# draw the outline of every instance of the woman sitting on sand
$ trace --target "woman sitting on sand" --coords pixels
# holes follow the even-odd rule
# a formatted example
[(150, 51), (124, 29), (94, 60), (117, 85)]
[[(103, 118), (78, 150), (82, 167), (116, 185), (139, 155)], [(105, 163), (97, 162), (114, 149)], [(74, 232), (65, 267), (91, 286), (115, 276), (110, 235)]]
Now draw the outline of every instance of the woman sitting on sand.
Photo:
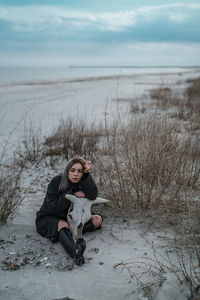
[[(90, 200), (94, 200), (97, 196), (97, 187), (92, 177), (89, 172), (88, 172), (91, 166), (91, 161), (86, 161), (81, 157), (73, 157), (68, 163), (63, 173), (54, 177), (49, 184), (44, 201), (40, 209), (36, 214), (36, 227), (39, 234), (50, 239), (53, 243), (59, 240), (65, 249), (77, 265), (80, 265), (84, 263), (84, 259), (83, 254), (86, 248), (86, 244), (84, 238), (79, 238), (75, 243), (72, 237), (67, 220), (67, 215), (71, 202), (65, 198), (65, 194), (72, 194), (80, 198), (86, 197)], [(102, 221), (102, 216), (93, 214), (88, 222), (84, 225), (83, 232), (93, 231), (101, 227)]]

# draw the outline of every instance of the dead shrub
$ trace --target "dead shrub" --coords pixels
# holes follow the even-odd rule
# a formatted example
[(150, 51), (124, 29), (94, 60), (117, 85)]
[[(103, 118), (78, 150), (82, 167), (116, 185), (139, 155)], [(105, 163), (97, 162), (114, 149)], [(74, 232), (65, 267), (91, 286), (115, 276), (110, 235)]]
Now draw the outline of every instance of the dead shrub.
[(64, 155), (68, 159), (73, 156), (79, 154), (83, 156), (93, 158), (93, 156), (98, 147), (98, 143), (101, 136), (102, 132), (101, 128), (95, 128), (94, 123), (89, 127), (87, 127), (85, 122), (81, 120), (75, 122), (70, 118), (66, 120), (62, 120), (58, 128), (54, 130), (53, 134), (46, 138), (44, 143), (45, 147), (44, 156), (60, 155)]
[(187, 215), (183, 216), (184, 218), (177, 223), (179, 233), (175, 232), (171, 247), (170, 248), (170, 252), (167, 248), (164, 258), (152, 244), (153, 249), (154, 253), (155, 262), (162, 268), (164, 272), (170, 271), (173, 274), (179, 285), (180, 291), (182, 291), (183, 283), (185, 284), (187, 293), (189, 291), (191, 298), (189, 299), (195, 299), (199, 298), (200, 294), (200, 237), (199, 226), (197, 226), (196, 222), (199, 218), (199, 209), (196, 217), (194, 213), (190, 214), (190, 208)]
[(200, 76), (199, 78), (193, 79), (188, 80), (187, 82), (191, 83), (189, 87), (186, 90), (186, 94), (187, 94), (189, 98), (194, 97), (199, 97), (200, 87)]
[(195, 78), (197, 79), (191, 80), (191, 85), (187, 88), (185, 93), (187, 101), (186, 102), (185, 106), (188, 114), (188, 118), (190, 119), (191, 127), (193, 127), (193, 130), (199, 130), (200, 128), (200, 78)]
[(138, 113), (142, 112), (140, 113), (145, 113), (146, 109), (144, 106), (141, 106), (141, 107), (136, 103), (137, 104), (131, 103), (131, 110), (130, 108), (131, 113), (135, 113), (134, 114)]
[(24, 167), (28, 161), (33, 163), (41, 161), (41, 160), (43, 156), (43, 150), (42, 133), (40, 129), (41, 128), (35, 129), (32, 124), (30, 124), (29, 128), (25, 128), (24, 131), (24, 136), (18, 150), (14, 152), (15, 160), (15, 161), (19, 166)]
[[(143, 256), (141, 261), (131, 258), (121, 262), (115, 265), (114, 268), (120, 267), (122, 271), (125, 270), (130, 274), (130, 280), (133, 284), (134, 289), (132, 293), (141, 293), (149, 299), (154, 299), (158, 289), (161, 290), (160, 296), (162, 293), (162, 286), (168, 287), (175, 286), (177, 290), (177, 295), (180, 300), (183, 295), (189, 300), (199, 299), (200, 295), (200, 237), (199, 214), (200, 210), (193, 211), (189, 208), (187, 212), (176, 214), (161, 214), (152, 220), (152, 216), (146, 214), (143, 216), (144, 220), (144, 224), (147, 220), (146, 226), (148, 226), (147, 232), (149, 232), (149, 227), (152, 222), (156, 233), (156, 239), (150, 240), (148, 235), (142, 235), (144, 240), (151, 249), (148, 256)], [(162, 229), (162, 239), (157, 240), (157, 232), (158, 228)], [(171, 224), (172, 219), (174, 224), (169, 225), (169, 220)]]
[(174, 117), (180, 120), (189, 121), (191, 125), (187, 126), (189, 131), (195, 131), (200, 129), (200, 103), (199, 99), (200, 91), (200, 77), (195, 79), (191, 79), (187, 81), (191, 84), (189, 86), (181, 96), (176, 94), (169, 88), (164, 86), (160, 88), (154, 89), (150, 91), (150, 95), (151, 99), (156, 100), (156, 106), (158, 109), (165, 110), (174, 107), (175, 111), (171, 113), (171, 117)]
[(164, 110), (165, 110), (170, 106), (173, 104), (174, 106), (175, 98), (171, 89), (168, 87), (162, 86), (164, 87), (154, 89), (150, 91), (150, 95), (151, 99), (156, 100), (156, 104), (157, 108)]
[[(180, 211), (188, 208), (185, 202), (184, 193), (187, 183), (194, 184), (199, 180), (198, 165), (198, 161), (195, 157), (192, 161), (193, 166), (191, 168), (191, 160), (192, 146), (189, 140), (185, 140), (187, 147), (182, 143), (178, 133), (179, 129), (178, 123), (169, 121), (165, 116), (159, 116), (155, 113), (151, 115), (134, 119), (128, 123), (117, 122), (113, 124), (112, 128), (106, 129), (106, 137), (101, 153), (96, 155), (96, 163), (99, 176), (99, 184), (104, 192), (107, 199), (111, 199), (114, 207), (121, 210), (140, 209), (147, 210), (151, 209), (163, 211)], [(184, 151), (185, 155), (182, 155)]]
[(19, 195), (20, 189), (20, 179), (21, 171), (17, 170), (11, 166), (7, 167), (2, 167), (0, 175), (0, 223), (6, 223), (9, 218), (12, 218), (21, 200)]
[(198, 189), (200, 174), (200, 163), (199, 165), (200, 158), (200, 141), (197, 135), (187, 135), (183, 141), (182, 139), (179, 155), (183, 157), (187, 162), (187, 174), (186, 185), (192, 188), (193, 189)]

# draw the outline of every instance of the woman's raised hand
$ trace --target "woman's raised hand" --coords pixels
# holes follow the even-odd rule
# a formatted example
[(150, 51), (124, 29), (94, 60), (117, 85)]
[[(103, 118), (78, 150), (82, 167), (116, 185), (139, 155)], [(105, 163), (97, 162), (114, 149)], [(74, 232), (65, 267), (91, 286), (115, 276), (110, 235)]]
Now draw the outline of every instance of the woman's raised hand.
[(85, 169), (84, 172), (88, 172), (91, 167), (91, 161), (87, 160), (86, 159), (85, 166), (84, 165)]

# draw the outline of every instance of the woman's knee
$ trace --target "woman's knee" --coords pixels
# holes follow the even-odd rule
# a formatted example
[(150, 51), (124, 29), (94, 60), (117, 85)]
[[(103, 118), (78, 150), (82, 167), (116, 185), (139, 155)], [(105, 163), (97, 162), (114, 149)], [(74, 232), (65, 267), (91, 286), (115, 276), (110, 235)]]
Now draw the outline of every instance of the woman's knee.
[(96, 215), (92, 215), (91, 218), (92, 222), (95, 227), (96, 228), (100, 227), (102, 224), (103, 220), (102, 216), (95, 214)]
[(58, 232), (62, 231), (61, 230), (61, 229), (66, 228), (70, 229), (69, 228), (69, 224), (65, 221), (61, 219), (60, 221), (59, 219), (58, 226)]

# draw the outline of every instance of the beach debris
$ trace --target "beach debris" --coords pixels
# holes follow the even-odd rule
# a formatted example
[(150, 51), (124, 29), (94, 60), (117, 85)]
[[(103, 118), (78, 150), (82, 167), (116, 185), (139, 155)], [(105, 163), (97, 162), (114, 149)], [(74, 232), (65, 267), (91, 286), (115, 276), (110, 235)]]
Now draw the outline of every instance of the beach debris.
[(55, 250), (53, 246), (52, 245), (49, 247), (49, 251), (54, 254), (57, 255), (59, 254), (55, 251)]
[(42, 262), (49, 260), (48, 259), (48, 257), (45, 257), (40, 260)]
[(10, 235), (9, 237), (10, 241), (16, 241), (16, 236), (14, 235)]
[(96, 248), (92, 248), (87, 251), (90, 252), (99, 253), (100, 249), (95, 247)]
[(7, 244), (14, 244), (14, 242), (9, 240), (0, 239), (0, 245)]
[[(37, 267), (42, 266), (48, 269), (54, 269), (64, 271), (72, 270), (73, 266), (68, 264), (70, 259), (66, 260), (66, 256), (60, 257), (50, 243), (41, 241), (40, 239), (36, 239), (34, 235), (29, 234), (25, 234), (25, 236), (28, 240), (20, 249), (17, 244), (14, 249), (10, 248), (10, 241), (7, 242), (5, 239), (1, 239), (0, 241), (4, 246), (0, 246), (4, 248), (4, 257), (1, 258), (0, 264), (0, 268), (5, 271), (13, 271), (23, 269), (27, 266)], [(58, 259), (62, 259), (62, 263), (60, 263), (60, 267), (57, 267), (58, 263)], [(57, 259), (55, 259), (55, 255), (57, 255)], [(24, 242), (26, 241), (24, 238)]]
[(16, 263), (10, 262), (12, 261), (5, 260), (1, 262), (4, 264), (4, 268), (3, 266), (2, 270), (9, 270), (13, 271), (18, 270), (20, 269), (20, 265)]
[(36, 193), (36, 189), (35, 191), (32, 187), (29, 191), (30, 194)]
[(55, 298), (51, 300), (76, 300), (73, 298), (69, 297), (65, 297), (63, 298)]
[(60, 271), (70, 271), (74, 269), (74, 264), (58, 264), (57, 266), (57, 270)]
[(41, 261), (36, 261), (34, 265), (37, 266), (39, 266), (41, 263)]
[(47, 268), (51, 268), (52, 266), (52, 264), (50, 263), (48, 263), (44, 266)]

